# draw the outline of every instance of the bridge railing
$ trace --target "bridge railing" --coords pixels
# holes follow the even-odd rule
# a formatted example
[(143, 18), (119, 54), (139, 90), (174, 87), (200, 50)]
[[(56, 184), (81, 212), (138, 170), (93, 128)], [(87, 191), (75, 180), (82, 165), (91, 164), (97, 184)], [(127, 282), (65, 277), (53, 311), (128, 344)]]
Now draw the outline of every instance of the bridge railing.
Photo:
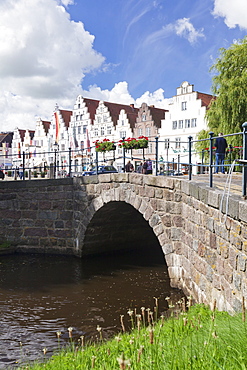
[[(41, 151), (37, 152), (29, 147), (24, 151), (13, 154), (9, 154), (5, 147), (0, 156), (0, 179), (2, 171), (7, 177), (21, 180), (40, 178), (54, 178), (69, 177), (82, 174), (85, 169), (95, 167), (97, 172), (98, 167), (107, 163), (118, 163), (118, 169), (124, 172), (126, 163), (130, 159), (137, 164), (144, 161), (150, 157), (152, 161), (153, 175), (176, 176), (182, 174), (187, 174), (190, 181), (193, 175), (208, 174), (209, 178), (209, 186), (213, 188), (214, 171), (216, 166), (214, 142), (216, 138), (211, 131), (208, 138), (195, 141), (190, 135), (187, 141), (182, 142), (161, 140), (157, 137), (149, 142), (153, 148), (150, 155), (150, 148), (144, 148), (138, 151), (127, 150), (124, 148), (118, 151), (114, 150), (110, 151), (107, 156), (94, 150), (96, 146), (80, 149), (59, 150), (58, 146), (51, 151)], [(227, 149), (227, 155), (225, 159), (224, 166), (228, 172), (231, 170), (237, 171), (242, 173), (242, 195), (246, 196), (247, 172), (247, 121), (243, 125), (243, 130), (244, 131), (222, 136), (228, 138), (235, 136), (241, 136), (242, 146), (234, 147), (230, 144)], [(194, 149), (197, 142), (205, 142), (204, 148), (199, 152)], [(83, 169), (82, 171), (78, 170), (79, 166), (78, 162)], [(232, 168), (233, 163), (236, 165)]]

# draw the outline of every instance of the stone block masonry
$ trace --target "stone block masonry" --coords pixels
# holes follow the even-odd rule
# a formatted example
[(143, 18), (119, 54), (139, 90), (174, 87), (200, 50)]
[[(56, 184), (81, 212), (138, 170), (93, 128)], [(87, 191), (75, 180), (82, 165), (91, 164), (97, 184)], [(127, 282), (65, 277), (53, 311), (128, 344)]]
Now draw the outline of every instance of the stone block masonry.
[[(131, 238), (137, 233), (140, 238), (140, 244), (144, 242), (141, 238), (144, 222), (147, 228), (151, 228), (159, 242), (165, 256), (172, 287), (182, 288), (186, 294), (192, 296), (197, 302), (212, 305), (216, 299), (218, 309), (232, 312), (240, 310), (243, 296), (247, 301), (247, 202), (236, 195), (230, 195), (226, 214), (226, 201), (223, 202), (223, 213), (219, 211), (222, 193), (205, 185), (181, 178), (160, 177), (121, 173), (86, 177), (49, 180), (32, 180), (0, 183), (0, 239), (9, 241), (16, 246), (17, 250), (27, 252), (72, 254), (80, 257), (89, 254), (107, 251), (117, 245), (120, 249), (124, 247), (122, 229), (128, 229)], [(134, 217), (136, 222), (136, 230), (131, 226)]]

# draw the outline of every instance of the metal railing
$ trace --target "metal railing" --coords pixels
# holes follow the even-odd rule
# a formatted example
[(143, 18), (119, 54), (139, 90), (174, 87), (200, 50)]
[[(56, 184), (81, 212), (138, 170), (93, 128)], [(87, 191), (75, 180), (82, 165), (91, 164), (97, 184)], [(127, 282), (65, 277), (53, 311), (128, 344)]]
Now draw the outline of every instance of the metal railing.
[[(209, 174), (209, 186), (213, 188), (213, 173), (216, 166), (214, 161), (215, 157), (213, 142), (216, 138), (211, 131), (208, 138), (194, 141), (190, 135), (187, 142), (179, 142), (179, 146), (184, 143), (187, 147), (186, 151), (176, 150), (177, 159), (171, 158), (171, 154), (168, 155), (169, 145), (167, 148), (167, 141), (162, 141), (157, 137), (149, 142), (154, 144), (155, 149), (152, 154), (148, 149), (142, 149), (142, 155), (132, 155), (137, 151), (128, 150), (122, 147), (122, 155), (116, 156), (115, 150), (105, 158), (105, 155), (96, 151), (92, 154), (94, 146), (82, 149), (62, 151), (57, 149), (49, 152), (42, 152), (38, 153), (39, 157), (52, 158), (50, 162), (46, 161), (40, 166), (34, 166), (34, 153), (27, 151), (21, 153), (9, 155), (4, 154), (0, 155), (1, 170), (6, 176), (12, 177), (16, 180), (19, 178), (23, 180), (34, 178), (50, 178), (71, 177), (75, 175), (78, 168), (74, 160), (78, 156), (83, 163), (83, 167), (89, 166), (96, 168), (96, 175), (99, 167), (107, 162), (118, 163), (122, 162), (121, 169), (124, 173), (127, 160), (131, 160), (137, 163), (145, 160), (146, 158), (151, 157), (153, 166), (153, 174), (157, 176), (160, 175), (173, 176), (180, 175), (183, 168), (188, 175), (188, 179), (192, 180), (193, 171), (197, 174)], [(236, 162), (239, 170), (242, 174), (242, 195), (246, 197), (247, 171), (247, 121), (242, 126), (244, 131), (223, 136), (223, 137), (242, 136), (242, 146), (235, 148), (229, 145), (228, 150), (228, 154), (224, 163), (224, 167), (230, 170), (234, 159), (233, 152), (237, 150), (237, 155)], [(196, 142), (205, 142), (208, 147), (204, 149), (199, 153), (193, 149)], [(158, 157), (160, 152), (163, 156), (166, 151), (167, 156), (167, 160)], [(169, 144), (177, 145), (177, 142), (170, 141)], [(65, 161), (60, 158), (67, 158)], [(197, 161), (200, 157), (200, 162)]]

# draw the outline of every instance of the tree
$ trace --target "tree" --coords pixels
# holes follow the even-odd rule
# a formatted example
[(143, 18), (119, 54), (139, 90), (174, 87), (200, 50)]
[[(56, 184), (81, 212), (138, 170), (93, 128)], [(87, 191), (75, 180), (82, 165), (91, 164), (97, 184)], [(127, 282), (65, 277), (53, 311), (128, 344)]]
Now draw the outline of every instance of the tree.
[[(245, 38), (231, 45), (228, 49), (222, 48), (220, 50), (220, 55), (210, 70), (216, 72), (212, 82), (212, 91), (216, 98), (212, 101), (209, 109), (206, 114), (209, 130), (213, 131), (215, 136), (220, 132), (227, 134), (239, 132), (242, 132), (242, 125), (247, 119), (247, 35)], [(242, 140), (242, 136), (238, 136), (231, 139), (232, 144), (235, 145), (239, 144)]]

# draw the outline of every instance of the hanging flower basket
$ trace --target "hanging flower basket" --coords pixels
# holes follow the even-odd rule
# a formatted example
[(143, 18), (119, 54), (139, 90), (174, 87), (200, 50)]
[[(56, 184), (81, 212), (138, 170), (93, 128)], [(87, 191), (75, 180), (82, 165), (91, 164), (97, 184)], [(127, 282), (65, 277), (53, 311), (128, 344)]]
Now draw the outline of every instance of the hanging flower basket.
[(95, 143), (95, 150), (98, 152), (104, 152), (114, 150), (116, 150), (116, 146), (115, 146), (114, 142), (113, 142), (108, 139), (103, 139), (103, 141), (96, 140), (94, 143)]
[(120, 140), (119, 143), (119, 147), (120, 147), (124, 148), (128, 150), (130, 149), (134, 149), (147, 148), (148, 146), (148, 138), (143, 136), (142, 136), (137, 139), (133, 138), (129, 138), (123, 141), (124, 140)]

